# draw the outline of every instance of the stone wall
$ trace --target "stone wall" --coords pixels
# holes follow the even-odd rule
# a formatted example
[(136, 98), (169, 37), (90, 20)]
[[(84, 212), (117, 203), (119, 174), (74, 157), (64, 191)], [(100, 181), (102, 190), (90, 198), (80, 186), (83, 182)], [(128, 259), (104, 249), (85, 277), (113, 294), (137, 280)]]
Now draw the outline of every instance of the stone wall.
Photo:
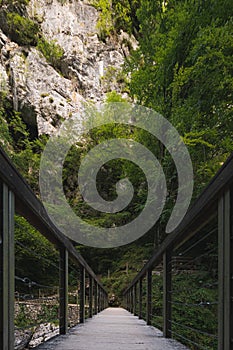
[[(57, 319), (50, 322), (46, 322), (46, 316), (49, 316), (49, 311), (56, 306), (58, 310), (58, 305), (55, 300), (51, 300), (46, 303), (42, 303), (38, 301), (34, 300), (33, 301), (21, 302), (15, 302), (15, 319), (24, 318), (27, 324), (33, 325), (35, 326), (30, 327), (26, 325), (21, 327), (25, 329), (18, 329), (16, 326), (15, 333), (15, 350), (31, 349), (53, 337), (59, 334), (59, 315), (57, 311)], [(68, 326), (72, 327), (79, 323), (79, 306), (76, 304), (68, 304)], [(45, 318), (42, 320), (43, 312)]]

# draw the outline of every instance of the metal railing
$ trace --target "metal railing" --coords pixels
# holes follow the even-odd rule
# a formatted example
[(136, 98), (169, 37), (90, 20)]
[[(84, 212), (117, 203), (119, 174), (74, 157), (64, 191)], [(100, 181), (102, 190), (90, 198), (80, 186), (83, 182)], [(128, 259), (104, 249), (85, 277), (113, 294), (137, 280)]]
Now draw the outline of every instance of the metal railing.
[[(91, 317), (98, 312), (102, 311), (107, 305), (108, 296), (106, 291), (92, 270), (83, 258), (74, 247), (71, 241), (60, 232), (53, 224), (49, 218), (42, 204), (16, 169), (4, 151), (0, 147), (0, 349), (5, 350), (14, 350), (14, 311), (15, 297), (21, 297), (15, 295), (15, 279), (19, 282), (32, 284), (32, 281), (25, 279), (25, 276), (15, 276), (15, 243), (20, 245), (20, 242), (15, 242), (14, 236), (15, 218), (15, 214), (22, 216), (37, 230), (53, 244), (58, 252), (59, 286), (58, 304), (59, 310), (59, 330), (60, 334), (67, 334), (69, 318), (68, 311), (69, 286), (68, 279), (69, 259), (78, 272), (77, 276), (79, 299), (79, 322), (83, 324), (86, 316)], [(88, 286), (88, 300), (86, 298), (87, 284)], [(36, 282), (42, 289), (46, 287)]]
[(148, 325), (153, 325), (161, 329), (165, 337), (174, 338), (185, 344), (191, 349), (209, 349), (228, 350), (233, 349), (233, 154), (222, 167), (188, 212), (179, 227), (169, 234), (158, 249), (130, 284), (124, 294), (124, 305), (133, 314), (145, 319)]

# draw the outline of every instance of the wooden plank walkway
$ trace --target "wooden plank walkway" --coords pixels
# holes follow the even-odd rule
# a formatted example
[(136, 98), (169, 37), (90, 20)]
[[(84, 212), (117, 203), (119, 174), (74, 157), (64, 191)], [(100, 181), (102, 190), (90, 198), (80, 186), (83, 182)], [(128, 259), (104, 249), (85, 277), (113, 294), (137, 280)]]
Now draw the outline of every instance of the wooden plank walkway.
[(162, 333), (158, 330), (151, 326), (146, 325), (145, 321), (137, 319), (139, 317), (134, 316), (127, 311), (121, 308), (108, 308), (103, 311), (91, 319), (87, 320), (85, 324), (81, 324), (71, 329), (67, 335), (59, 336), (52, 340), (36, 348), (42, 350), (187, 350), (187, 348), (171, 339), (166, 339), (162, 337)]

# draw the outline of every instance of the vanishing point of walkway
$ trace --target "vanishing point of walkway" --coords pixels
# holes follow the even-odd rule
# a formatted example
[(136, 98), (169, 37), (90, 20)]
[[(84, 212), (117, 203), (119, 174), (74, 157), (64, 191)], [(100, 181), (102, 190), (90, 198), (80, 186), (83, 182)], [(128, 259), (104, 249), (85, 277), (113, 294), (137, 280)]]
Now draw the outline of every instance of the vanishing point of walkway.
[(67, 335), (60, 336), (39, 346), (37, 350), (187, 350), (187, 348), (171, 339), (166, 339), (162, 337), (162, 333), (153, 327), (146, 325), (145, 321), (137, 319), (139, 317), (134, 316), (127, 311), (121, 308), (108, 308), (92, 318), (86, 321), (86, 323), (72, 328)]

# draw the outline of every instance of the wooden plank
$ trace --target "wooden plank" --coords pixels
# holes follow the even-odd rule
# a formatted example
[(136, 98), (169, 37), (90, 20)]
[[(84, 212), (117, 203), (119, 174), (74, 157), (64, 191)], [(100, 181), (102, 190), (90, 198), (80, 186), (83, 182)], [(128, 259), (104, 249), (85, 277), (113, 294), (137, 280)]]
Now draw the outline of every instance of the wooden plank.
[(172, 334), (171, 333), (171, 323), (170, 321), (172, 316), (171, 313), (171, 297), (172, 281), (172, 277), (171, 272), (172, 274), (171, 256), (170, 252), (166, 251), (163, 256), (163, 336), (167, 338), (170, 338)]
[(59, 326), (60, 334), (66, 334), (68, 330), (68, 252), (65, 248), (61, 248), (60, 251), (60, 259), (59, 274), (60, 294), (59, 298), (60, 308), (60, 313)]

